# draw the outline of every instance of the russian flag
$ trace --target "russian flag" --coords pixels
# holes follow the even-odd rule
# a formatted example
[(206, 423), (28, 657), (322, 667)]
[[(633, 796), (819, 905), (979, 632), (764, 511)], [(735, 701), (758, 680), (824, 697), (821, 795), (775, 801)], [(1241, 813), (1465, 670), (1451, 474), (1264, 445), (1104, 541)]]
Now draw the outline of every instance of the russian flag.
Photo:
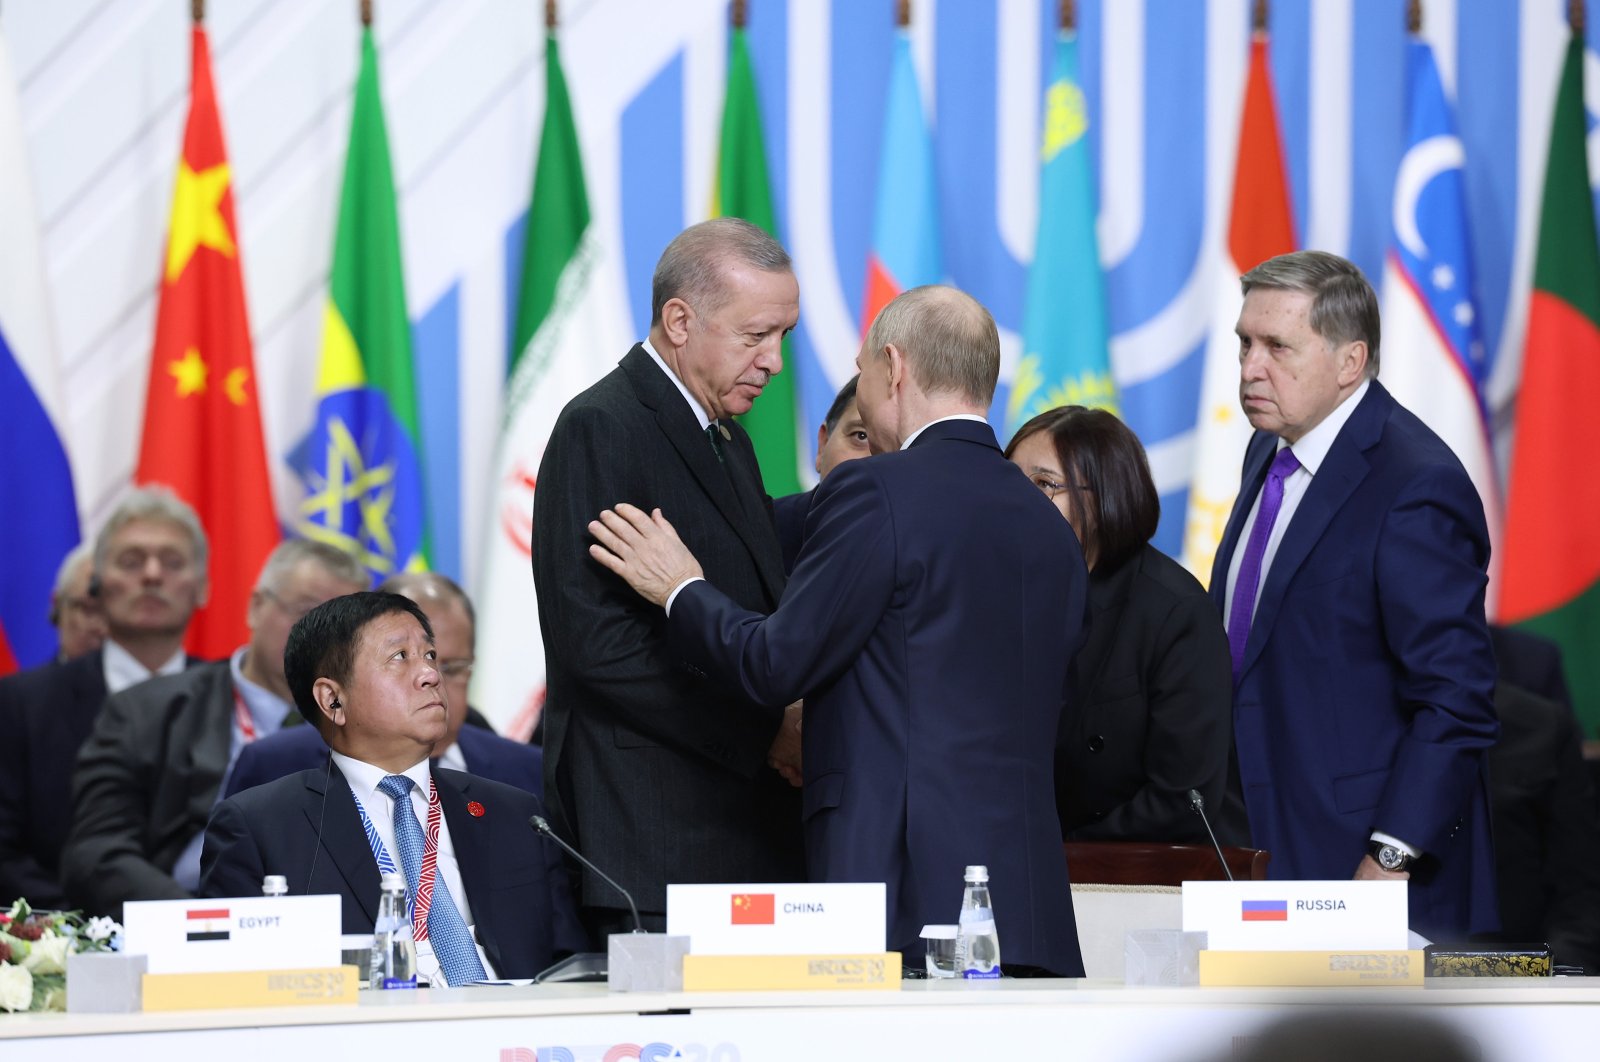
[(0, 496), (26, 509), (21, 516), (0, 522), (0, 675), (42, 663), (54, 655), (58, 642), (48, 620), (50, 592), (60, 560), (79, 542), (78, 515), (69, 462), (59, 429), (63, 422), (53, 332), (49, 323), (42, 262), (15, 80), (4, 40), (0, 35), (0, 422), (6, 434), (6, 458), (0, 462)]
[(924, 117), (909, 33), (903, 29), (898, 32), (893, 58), (874, 212), (873, 240), (868, 259), (861, 325), (863, 336), (882, 307), (903, 291), (942, 280), (935, 173), (931, 140)]
[(1241, 917), (1243, 921), (1288, 921), (1287, 900), (1242, 900)]

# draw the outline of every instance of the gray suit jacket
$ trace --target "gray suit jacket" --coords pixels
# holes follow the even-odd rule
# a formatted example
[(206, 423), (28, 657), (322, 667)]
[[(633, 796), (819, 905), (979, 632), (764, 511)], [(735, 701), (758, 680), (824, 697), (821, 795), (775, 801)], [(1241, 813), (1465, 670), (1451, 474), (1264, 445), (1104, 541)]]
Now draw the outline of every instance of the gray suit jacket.
[[(571, 402), (558, 419), (541, 464), (534, 507), (533, 566), (548, 671), (545, 719), (545, 797), (557, 830), (632, 892), (642, 910), (663, 912), (667, 882), (766, 881), (802, 879), (797, 797), (765, 763), (783, 705), (758, 705), (716, 684), (667, 645), (665, 615), (588, 557), (590, 520), (624, 500), (647, 510), (659, 506), (704, 567), (706, 577), (748, 609), (771, 612), (785, 587), (781, 553), (751, 444), (742, 429), (732, 423), (723, 465), (673, 382), (639, 345), (611, 373)], [(585, 906), (620, 907), (623, 902), (599, 879), (586, 873), (582, 895)]]

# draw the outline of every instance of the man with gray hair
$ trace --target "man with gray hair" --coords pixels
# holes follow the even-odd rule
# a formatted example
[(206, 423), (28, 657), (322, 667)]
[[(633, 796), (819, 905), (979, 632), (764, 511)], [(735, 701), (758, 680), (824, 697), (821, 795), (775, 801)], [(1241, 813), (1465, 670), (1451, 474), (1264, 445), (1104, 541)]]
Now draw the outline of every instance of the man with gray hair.
[[(650, 335), (627, 354), (616, 369), (568, 404), (555, 425), (540, 467), (535, 498), (532, 563), (549, 675), (544, 727), (546, 802), (556, 829), (633, 893), (648, 927), (663, 928), (667, 883), (796, 881), (802, 876), (798, 801), (768, 760), (793, 761), (798, 740), (781, 704), (756, 703), (710, 680), (669, 645), (662, 615), (642, 608), (629, 590), (588, 557), (587, 525), (597, 511), (621, 501), (668, 509), (721, 586), (746, 608), (764, 612), (775, 608), (785, 586), (781, 552), (751, 442), (734, 418), (748, 412), (770, 378), (782, 369), (781, 342), (798, 320), (798, 289), (787, 252), (760, 229), (740, 219), (722, 218), (693, 226), (671, 241), (655, 269)], [(599, 878), (585, 871), (581, 901), (589, 928), (597, 935), (631, 927), (624, 900)]]
[(62, 882), (74, 906), (119, 918), (124, 901), (187, 898), (198, 885), (200, 852), (204, 829), (230, 766), (245, 746), (297, 720), (284, 671), (284, 649), (291, 627), (306, 612), (330, 598), (366, 589), (369, 577), (359, 561), (330, 545), (296, 538), (279, 544), (264, 564), (248, 605), (249, 642), (224, 660), (139, 684), (109, 698), (79, 756), (75, 777), (72, 827), (61, 855)]
[(0, 772), (0, 905), (22, 896), (41, 909), (66, 906), (67, 898), (58, 880), (59, 853), (71, 821), (71, 775), (78, 752), (108, 696), (157, 675), (174, 675), (200, 662), (185, 655), (183, 645), (192, 614), (207, 599), (207, 540), (195, 512), (166, 487), (152, 486), (133, 490), (117, 505), (95, 538), (93, 583), (107, 622), (108, 636), (101, 648), (64, 662), (53, 662), (0, 680), (0, 722), (23, 753), (16, 767)]
[(665, 612), (672, 643), (686, 660), (759, 704), (778, 705), (805, 696), (803, 792), (807, 863), (813, 881), (887, 883), (888, 945), (920, 963), (920, 926), (956, 920), (966, 866), (987, 866), (1004, 964), (1009, 973), (1082, 977), (1083, 969), (1054, 800), (1054, 745), (1071, 662), (1083, 638), (1088, 575), (1077, 540), (1054, 506), (1002, 452), (985, 420), (999, 369), (998, 333), (987, 309), (954, 288), (931, 286), (906, 291), (879, 313), (858, 355), (857, 404), (874, 456), (837, 465), (817, 489), (800, 554), (780, 606), (766, 618), (729, 595), (702, 551), (690, 552), (672, 529), (679, 517), (663, 504), (651, 517), (634, 505), (620, 505), (591, 524), (593, 556)]
[(1245, 454), (1241, 487), (1215, 560), (1209, 590), (1224, 619), (1233, 659), (1236, 757), (1254, 846), (1270, 850), (1272, 878), (1409, 880), (1410, 925), (1421, 934), (1457, 940), (1498, 925), (1484, 755), (1499, 733), (1492, 700), (1497, 672), (1484, 613), (1490, 543), (1479, 495), (1454, 453), (1377, 381), (1380, 331), (1377, 296), (1357, 267), (1334, 254), (1306, 251), (1270, 259), (1243, 276), (1244, 303), (1239, 319), (1241, 405), (1256, 431)]
[(92, 543), (84, 542), (69, 552), (60, 565), (51, 594), (49, 620), (58, 632), (58, 660), (65, 661), (100, 648), (107, 634), (105, 613), (99, 602), (94, 580)]

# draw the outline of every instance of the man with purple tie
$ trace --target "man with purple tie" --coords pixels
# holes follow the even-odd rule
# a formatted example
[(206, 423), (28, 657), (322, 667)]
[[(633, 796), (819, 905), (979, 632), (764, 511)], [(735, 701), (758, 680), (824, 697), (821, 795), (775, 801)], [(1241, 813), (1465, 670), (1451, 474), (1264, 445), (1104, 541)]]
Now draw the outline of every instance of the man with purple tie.
[(1271, 851), (1270, 876), (1289, 879), (1409, 879), (1410, 926), (1425, 936), (1451, 938), (1495, 928), (1497, 917), (1484, 762), (1499, 729), (1491, 702), (1496, 672), (1484, 611), (1489, 538), (1479, 497), (1456, 455), (1378, 382), (1380, 328), (1377, 298), (1365, 277), (1348, 260), (1308, 250), (1268, 260), (1242, 277), (1244, 303), (1239, 322), (1242, 408), (1256, 431), (1245, 455), (1241, 488), (1217, 554), (1209, 589), (1226, 623), (1233, 661), (1235, 750), (1254, 845)]

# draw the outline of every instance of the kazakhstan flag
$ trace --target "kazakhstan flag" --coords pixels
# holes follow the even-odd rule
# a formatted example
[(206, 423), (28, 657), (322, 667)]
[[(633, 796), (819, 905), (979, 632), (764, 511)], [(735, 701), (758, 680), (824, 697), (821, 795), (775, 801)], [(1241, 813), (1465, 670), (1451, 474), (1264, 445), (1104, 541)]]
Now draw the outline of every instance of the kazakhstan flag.
[(1118, 411), (1117, 397), (1110, 370), (1105, 289), (1095, 230), (1097, 199), (1087, 137), (1088, 111), (1079, 81), (1076, 36), (1064, 31), (1058, 40), (1052, 79), (1045, 96), (1036, 252), (1029, 275), (1023, 334), (1023, 354), (1014, 377), (1006, 415), (1008, 435), (1034, 415), (1062, 405), (1076, 404)]
[(406, 310), (395, 193), (379, 87), (376, 52), (370, 27), (363, 31), (362, 50), (323, 333), (316, 423), (288, 457), (306, 489), (293, 529), (297, 534), (337, 546), (360, 558), (378, 581), (398, 571), (426, 568), (425, 525), (410, 325)]

